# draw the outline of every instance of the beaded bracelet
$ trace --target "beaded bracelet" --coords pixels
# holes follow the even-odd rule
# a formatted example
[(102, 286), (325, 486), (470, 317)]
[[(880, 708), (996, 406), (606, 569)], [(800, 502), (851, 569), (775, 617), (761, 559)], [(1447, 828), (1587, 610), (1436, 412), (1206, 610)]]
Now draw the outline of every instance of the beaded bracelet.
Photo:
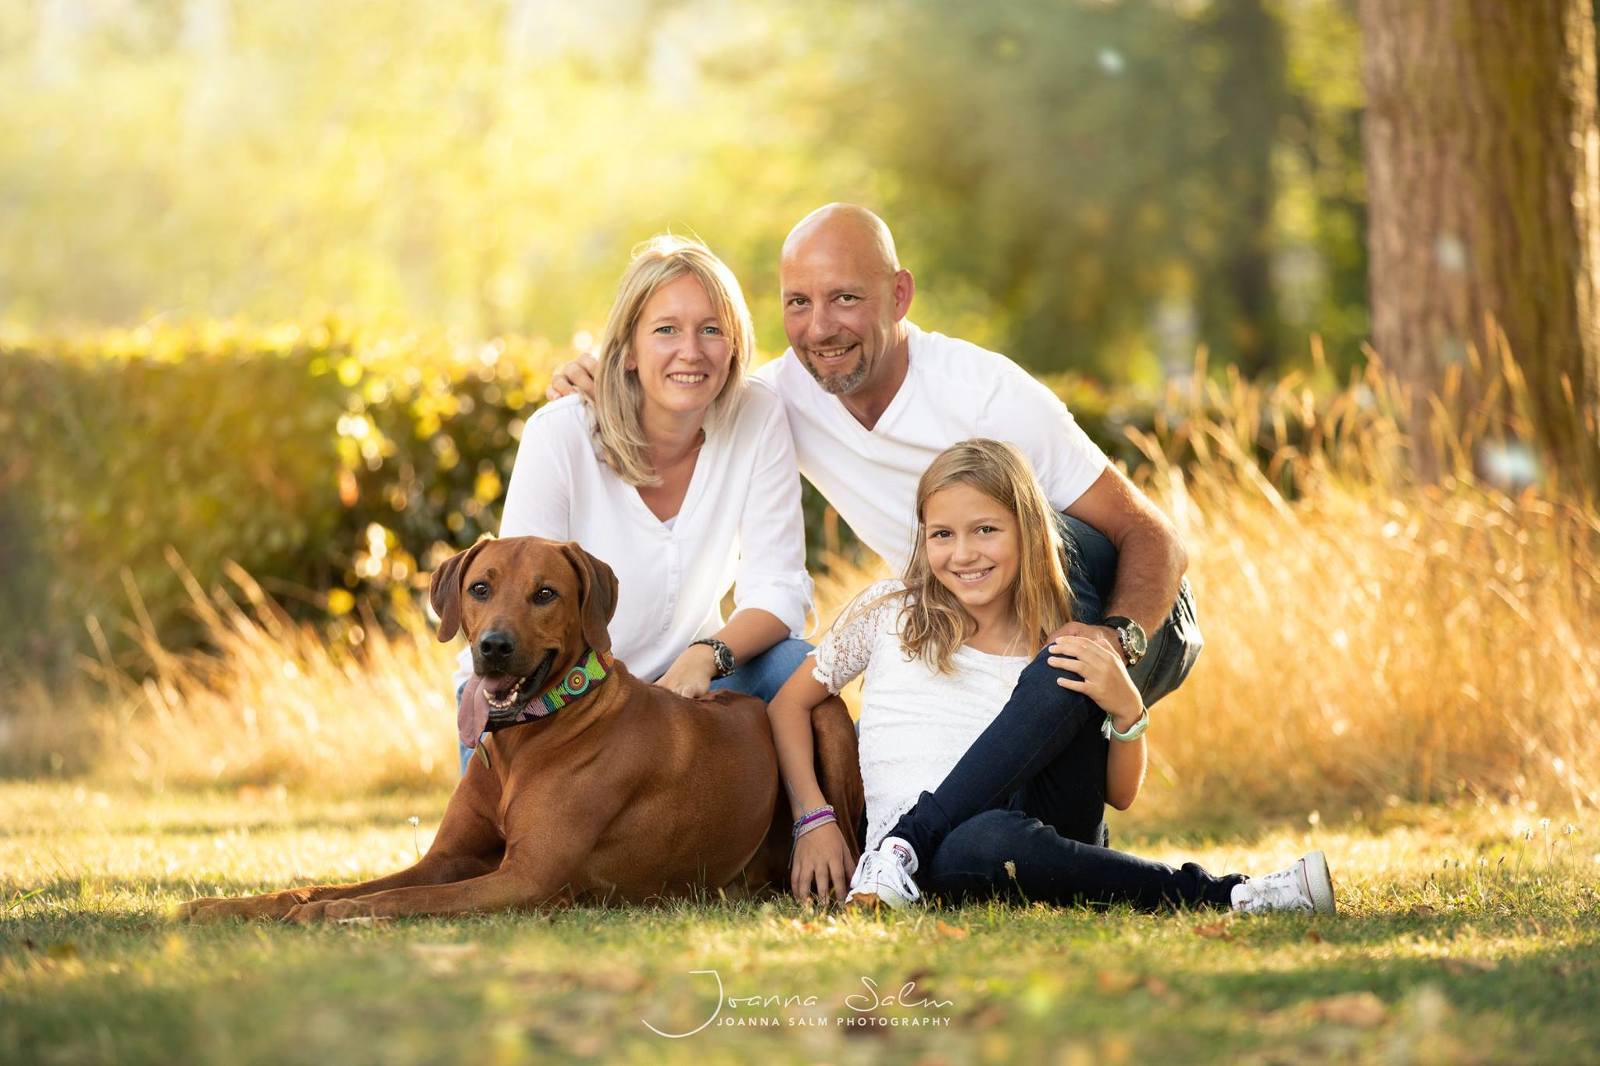
[(833, 806), (825, 804), (804, 813), (800, 818), (795, 821), (793, 828), (793, 838), (797, 839), (812, 828), (830, 821), (838, 821)]
[(826, 817), (816, 819), (803, 827), (794, 831), (794, 840), (796, 841), (808, 833), (812, 831), (828, 824), (837, 824), (837, 818), (831, 814)]

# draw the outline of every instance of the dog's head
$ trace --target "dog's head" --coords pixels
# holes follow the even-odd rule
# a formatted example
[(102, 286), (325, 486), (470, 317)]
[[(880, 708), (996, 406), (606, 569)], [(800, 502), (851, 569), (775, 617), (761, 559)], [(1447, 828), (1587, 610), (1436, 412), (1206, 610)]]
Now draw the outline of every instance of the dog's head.
[(516, 537), (499, 540), (485, 539), (446, 561), (431, 577), (430, 601), (440, 620), (438, 639), (448, 642), (460, 629), (469, 641), (475, 670), (495, 714), (516, 714), (542, 691), (555, 670), (576, 663), (586, 648), (606, 653), (611, 647), (607, 626), (616, 608), (617, 582), (611, 568), (576, 545), (529, 537)]

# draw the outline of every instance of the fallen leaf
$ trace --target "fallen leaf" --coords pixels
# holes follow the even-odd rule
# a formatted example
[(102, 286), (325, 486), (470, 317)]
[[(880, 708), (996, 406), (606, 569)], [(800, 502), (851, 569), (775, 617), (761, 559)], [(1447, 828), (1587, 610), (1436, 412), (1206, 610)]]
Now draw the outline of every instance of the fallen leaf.
[(1130, 991), (1140, 982), (1136, 975), (1124, 971), (1102, 970), (1096, 973), (1095, 982), (1097, 991), (1104, 995), (1121, 995)]
[(1388, 1010), (1383, 1001), (1371, 992), (1357, 992), (1334, 996), (1312, 1002), (1309, 1006), (1309, 1013), (1315, 1019), (1358, 1028), (1371, 1028), (1380, 1025), (1387, 1019)]
[(942, 920), (938, 920), (936, 926), (937, 932), (943, 936), (954, 939), (965, 939), (970, 935), (967, 929), (951, 925)]
[(1453, 958), (1445, 958), (1441, 963), (1447, 972), (1457, 976), (1471, 972), (1492, 972), (1498, 968), (1498, 963), (1493, 960), (1478, 958)]
[(1306, 934), (1306, 938), (1309, 942), (1321, 944), (1325, 942), (1325, 938), (1317, 929), (1309, 929)]
[(1195, 934), (1201, 937), (1229, 941), (1233, 939), (1233, 935), (1226, 924), (1219, 922), (1213, 923), (1203, 923), (1194, 927)]

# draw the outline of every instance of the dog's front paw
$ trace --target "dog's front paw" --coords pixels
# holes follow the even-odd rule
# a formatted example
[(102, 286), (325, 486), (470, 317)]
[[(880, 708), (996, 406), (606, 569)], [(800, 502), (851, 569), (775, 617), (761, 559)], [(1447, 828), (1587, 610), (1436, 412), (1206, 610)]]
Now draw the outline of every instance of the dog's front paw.
[(172, 919), (179, 922), (191, 922), (200, 921), (199, 913), (209, 906), (221, 902), (220, 898), (214, 897), (200, 897), (179, 904), (169, 913)]
[(335, 922), (353, 919), (373, 918), (374, 910), (371, 904), (359, 899), (333, 899), (308, 902), (293, 907), (286, 916), (286, 920), (297, 924), (308, 925), (326, 922)]
[(208, 924), (234, 919), (246, 919), (256, 916), (249, 900), (214, 897), (202, 897), (180, 904), (173, 913), (175, 920), (197, 924)]

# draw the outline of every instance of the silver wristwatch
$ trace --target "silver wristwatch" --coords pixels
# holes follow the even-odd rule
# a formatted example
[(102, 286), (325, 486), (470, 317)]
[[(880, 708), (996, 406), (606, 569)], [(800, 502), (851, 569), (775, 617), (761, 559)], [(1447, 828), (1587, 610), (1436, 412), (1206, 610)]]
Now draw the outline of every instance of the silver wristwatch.
[(1118, 634), (1122, 653), (1126, 666), (1133, 667), (1144, 657), (1148, 647), (1147, 635), (1137, 621), (1121, 616), (1108, 616), (1102, 619), (1102, 625), (1115, 628)]
[(713, 650), (715, 669), (714, 678), (723, 678), (733, 673), (736, 667), (735, 658), (731, 648), (724, 642), (714, 637), (708, 637), (691, 642), (691, 646), (704, 644), (708, 646)]

